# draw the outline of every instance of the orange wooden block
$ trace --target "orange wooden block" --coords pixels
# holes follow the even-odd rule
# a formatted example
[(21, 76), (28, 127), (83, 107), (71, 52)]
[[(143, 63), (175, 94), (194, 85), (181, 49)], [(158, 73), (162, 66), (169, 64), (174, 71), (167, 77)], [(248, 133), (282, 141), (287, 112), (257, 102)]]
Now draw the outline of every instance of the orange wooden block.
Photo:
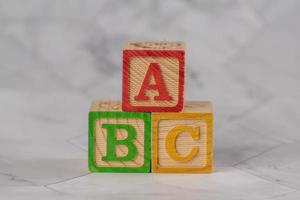
[(211, 172), (212, 168), (212, 142), (213, 116), (211, 103), (207, 102), (191, 101), (185, 103), (184, 107), (182, 112), (174, 113), (176, 112), (165, 113), (167, 112), (152, 113), (152, 172), (175, 173), (204, 173)]

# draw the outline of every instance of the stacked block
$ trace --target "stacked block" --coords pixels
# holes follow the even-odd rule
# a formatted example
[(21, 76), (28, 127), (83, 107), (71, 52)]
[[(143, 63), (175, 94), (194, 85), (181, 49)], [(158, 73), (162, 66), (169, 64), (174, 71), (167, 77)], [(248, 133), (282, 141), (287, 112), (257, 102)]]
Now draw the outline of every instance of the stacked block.
[(212, 110), (210, 102), (186, 101), (182, 112), (162, 112), (152, 113), (152, 172), (177, 173), (187, 173), (210, 172), (212, 168)]
[(88, 159), (90, 172), (131, 172), (180, 173), (206, 173), (212, 171), (212, 139), (213, 117), (212, 106), (209, 102), (201, 101), (184, 101), (183, 95), (184, 85), (184, 63), (185, 47), (182, 42), (161, 42), (133, 41), (126, 44), (123, 51), (123, 85), (122, 102), (116, 101), (93, 101), (89, 115), (89, 154)]
[(89, 117), (89, 167), (92, 172), (150, 172), (150, 149), (151, 127), (151, 118), (150, 113), (139, 112), (122, 112), (120, 102), (114, 101), (94, 101), (91, 106)]
[(122, 106), (124, 111), (155, 112), (177, 112), (182, 110), (183, 104), (184, 65), (184, 60), (185, 48), (183, 42), (130, 42), (124, 47), (123, 54), (123, 93)]

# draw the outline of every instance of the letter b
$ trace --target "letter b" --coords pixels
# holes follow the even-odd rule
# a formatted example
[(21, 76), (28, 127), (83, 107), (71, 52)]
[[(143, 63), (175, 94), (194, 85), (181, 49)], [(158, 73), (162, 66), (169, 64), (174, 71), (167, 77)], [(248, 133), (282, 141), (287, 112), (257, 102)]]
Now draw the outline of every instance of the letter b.
[[(101, 126), (107, 130), (106, 156), (103, 156), (102, 159), (104, 161), (128, 161), (132, 160), (136, 157), (137, 153), (137, 149), (133, 142), (136, 137), (136, 131), (134, 127), (132, 125), (128, 124), (104, 124)], [(117, 157), (116, 152), (116, 146), (119, 145), (123, 145), (127, 147), (128, 151), (127, 155), (123, 157)], [(119, 128), (120, 129), (126, 130), (127, 134), (127, 136), (125, 139), (119, 140), (116, 139), (116, 132)]]

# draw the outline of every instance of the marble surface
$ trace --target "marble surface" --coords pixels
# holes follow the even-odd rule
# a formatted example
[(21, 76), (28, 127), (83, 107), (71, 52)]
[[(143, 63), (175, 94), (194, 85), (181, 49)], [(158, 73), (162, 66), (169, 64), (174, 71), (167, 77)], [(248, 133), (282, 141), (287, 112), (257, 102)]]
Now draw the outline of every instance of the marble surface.
[[(298, 129), (300, 120), (300, 45), (299, 34), (300, 1), (295, 0), (260, 0), (246, 1), (242, 0), (164, 1), (155, 1), (41, 0), (0, 0), (0, 199), (184, 199), (276, 199), (300, 199), (300, 133)], [(187, 42), (185, 99), (208, 100), (213, 101), (215, 116), (215, 142), (214, 173), (202, 175), (178, 174), (90, 174), (87, 169), (87, 112), (92, 99), (121, 99), (121, 49), (124, 42), (131, 39), (162, 40), (181, 40)]]

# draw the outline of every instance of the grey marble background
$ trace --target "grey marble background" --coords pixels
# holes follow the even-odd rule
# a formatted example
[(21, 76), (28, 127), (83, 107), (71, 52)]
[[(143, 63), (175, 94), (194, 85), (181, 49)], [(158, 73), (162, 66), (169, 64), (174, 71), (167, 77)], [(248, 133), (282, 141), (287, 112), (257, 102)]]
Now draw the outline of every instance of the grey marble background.
[[(0, 199), (194, 199), (300, 199), (300, 134), (299, 130), (300, 118), (300, 39), (300, 0), (231, 0), (177, 1), (169, 0), (159, 1), (41, 0), (0, 0)], [(139, 174), (90, 174), (87, 169), (87, 113), (91, 99), (121, 99), (121, 49), (124, 42), (131, 39), (150, 40), (181, 40), (187, 43), (185, 99), (208, 100), (213, 102), (215, 113), (215, 173), (205, 175)]]

